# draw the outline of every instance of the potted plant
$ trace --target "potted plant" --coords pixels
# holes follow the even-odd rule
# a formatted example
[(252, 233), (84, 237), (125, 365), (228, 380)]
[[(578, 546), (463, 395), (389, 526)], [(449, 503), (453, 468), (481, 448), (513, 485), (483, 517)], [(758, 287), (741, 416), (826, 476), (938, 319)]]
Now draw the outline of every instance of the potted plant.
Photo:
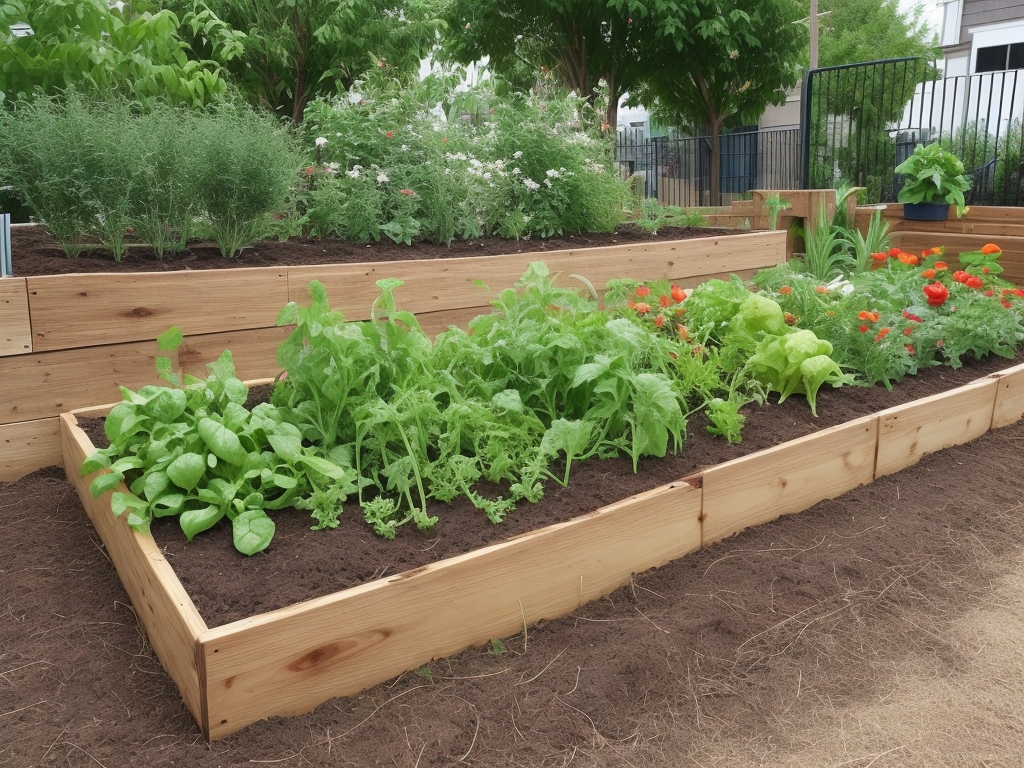
[(971, 181), (964, 173), (963, 163), (953, 154), (945, 150), (936, 142), (926, 145), (918, 144), (913, 154), (895, 168), (895, 172), (903, 176), (905, 180), (897, 199), (904, 204), (904, 219), (933, 221), (947, 219), (949, 205), (955, 204), (960, 219), (966, 209), (964, 194), (971, 187)]

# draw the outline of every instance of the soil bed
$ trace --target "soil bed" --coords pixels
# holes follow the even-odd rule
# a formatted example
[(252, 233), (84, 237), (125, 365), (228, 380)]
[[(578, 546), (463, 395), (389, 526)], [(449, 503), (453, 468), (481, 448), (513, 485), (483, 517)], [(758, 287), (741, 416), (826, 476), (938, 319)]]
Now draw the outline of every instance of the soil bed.
[[(229, 526), (224, 523), (186, 543), (175, 518), (156, 519), (152, 534), (209, 626), (218, 626), (441, 560), (590, 512), (610, 503), (682, 478), (699, 470), (837, 424), (959, 386), (1014, 364), (1013, 360), (992, 356), (957, 369), (934, 367), (908, 378), (889, 391), (882, 387), (823, 388), (818, 395), (818, 419), (811, 415), (805, 399), (796, 395), (785, 402), (747, 406), (743, 442), (735, 446), (706, 433), (704, 420), (695, 417), (688, 426), (686, 446), (678, 455), (642, 459), (635, 475), (629, 458), (575, 463), (568, 488), (548, 481), (544, 498), (538, 504), (523, 504), (500, 525), (495, 525), (463, 498), (451, 504), (435, 504), (428, 509), (440, 519), (431, 536), (424, 535), (408, 523), (391, 542), (378, 538), (362, 520), (356, 503), (349, 502), (337, 530), (311, 531), (309, 514), (293, 510), (271, 513), (278, 529), (268, 550), (250, 558), (239, 554), (233, 547)], [(101, 419), (84, 425), (96, 445), (105, 445)], [(251, 584), (264, 585), (255, 591)]]
[[(1024, 573), (1020, 454), (1024, 422), (923, 459), (915, 466), (806, 511), (748, 531), (634, 579), (633, 583), (573, 614), (507, 639), (500, 655), (477, 647), (349, 698), (330, 701), (306, 715), (259, 722), (224, 741), (208, 746), (139, 629), (120, 583), (73, 491), (55, 468), (0, 487), (0, 763), (14, 767), (84, 765), (208, 768), (259, 764), (365, 766), (572, 766), (580, 768), (843, 765), (885, 768), (1022, 764), (1024, 737), (1020, 728)], [(778, 440), (794, 437), (793, 424), (811, 419), (788, 411), (761, 409)], [(937, 378), (929, 373), (894, 390), (861, 390), (876, 409), (907, 398), (910, 384)], [(941, 372), (929, 392), (1012, 363)], [(857, 390), (823, 391), (820, 426), (837, 414), (838, 398)], [(272, 590), (285, 578), (245, 579), (253, 591)], [(745, 450), (759, 432), (751, 422)]]
[(653, 234), (631, 224), (624, 224), (612, 233), (586, 233), (542, 239), (507, 240), (499, 238), (485, 238), (469, 241), (456, 240), (449, 246), (418, 242), (408, 246), (385, 239), (366, 245), (340, 240), (322, 240), (299, 237), (285, 241), (265, 240), (245, 248), (235, 259), (224, 259), (215, 243), (204, 241), (190, 241), (187, 251), (158, 259), (149, 246), (131, 247), (122, 262), (117, 263), (107, 251), (87, 251), (72, 259), (67, 257), (53, 238), (40, 226), (18, 226), (11, 229), (12, 266), (15, 277), (58, 274), (137, 272), (222, 269), (242, 267), (272, 267), (374, 262), (512, 254), (667, 241), (737, 234), (748, 230), (689, 227), (666, 227)]

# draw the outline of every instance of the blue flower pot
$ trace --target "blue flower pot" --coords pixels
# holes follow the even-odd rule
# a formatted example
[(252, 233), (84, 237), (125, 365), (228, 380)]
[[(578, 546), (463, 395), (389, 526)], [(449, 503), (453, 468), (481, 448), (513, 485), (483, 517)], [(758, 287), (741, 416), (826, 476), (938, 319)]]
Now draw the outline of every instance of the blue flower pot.
[(945, 221), (948, 216), (948, 211), (951, 204), (943, 203), (903, 203), (904, 219), (908, 220), (925, 221)]

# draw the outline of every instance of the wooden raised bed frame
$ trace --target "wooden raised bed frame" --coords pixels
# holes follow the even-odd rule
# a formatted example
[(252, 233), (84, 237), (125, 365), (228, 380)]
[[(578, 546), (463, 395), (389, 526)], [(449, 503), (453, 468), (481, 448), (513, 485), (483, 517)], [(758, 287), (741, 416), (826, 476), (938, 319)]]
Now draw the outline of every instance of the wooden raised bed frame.
[(1024, 364), (951, 391), (861, 418), (707, 469), (701, 473), (615, 503), (587, 515), (460, 556), (210, 630), (150, 535), (137, 534), (111, 512), (107, 495), (93, 500), (76, 470), (94, 447), (77, 423), (77, 416), (101, 416), (110, 406), (61, 415), (64, 466), (105, 545), (154, 649), (208, 740), (221, 739), (259, 719), (305, 713), (329, 698), (352, 694), (442, 656), (510, 634), (540, 620), (564, 615), (628, 582), (633, 573), (661, 565), (750, 526), (799, 511), (917, 462), (925, 454), (975, 438), (990, 429), (1012, 423), (1024, 416)]
[(44, 276), (0, 279), (0, 481), (14, 480), (38, 468), (61, 463), (59, 413), (117, 399), (121, 385), (134, 389), (160, 380), (155, 376), (156, 337), (174, 324), (182, 328), (186, 340), (177, 353), (179, 369), (198, 375), (227, 348), (232, 351), (239, 377), (250, 379), (272, 376), (277, 372), (276, 349), (290, 330), (274, 325), (279, 311), (288, 301), (308, 301), (308, 285), (314, 278), (324, 282), (332, 306), (351, 320), (367, 319), (379, 279), (393, 277), (406, 282), (394, 293), (402, 309), (415, 312), (426, 331), (432, 334), (490, 310), (491, 295), (476, 280), (497, 290), (515, 283), (534, 260), (546, 261), (552, 273), (583, 275), (600, 287), (616, 276), (643, 280), (670, 279), (687, 288), (707, 279), (735, 273), (745, 277), (785, 261), (785, 232), (759, 232), (685, 240), (510, 255), (309, 267), (261, 268), (153, 273)]

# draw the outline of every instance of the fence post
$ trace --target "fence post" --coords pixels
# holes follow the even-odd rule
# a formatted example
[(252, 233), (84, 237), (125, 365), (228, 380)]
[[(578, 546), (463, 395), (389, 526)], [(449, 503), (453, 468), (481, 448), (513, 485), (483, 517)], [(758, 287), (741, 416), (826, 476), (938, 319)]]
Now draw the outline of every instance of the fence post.
[(813, 78), (813, 74), (819, 70), (809, 70), (805, 76), (802, 84), (800, 108), (801, 114), (800, 134), (801, 142), (801, 166), (800, 189), (809, 189), (809, 175), (811, 132), (811, 113)]
[(0, 214), (0, 278), (7, 277), (13, 277), (13, 273), (11, 255), (11, 237), (10, 233), (11, 215), (6, 213)]

